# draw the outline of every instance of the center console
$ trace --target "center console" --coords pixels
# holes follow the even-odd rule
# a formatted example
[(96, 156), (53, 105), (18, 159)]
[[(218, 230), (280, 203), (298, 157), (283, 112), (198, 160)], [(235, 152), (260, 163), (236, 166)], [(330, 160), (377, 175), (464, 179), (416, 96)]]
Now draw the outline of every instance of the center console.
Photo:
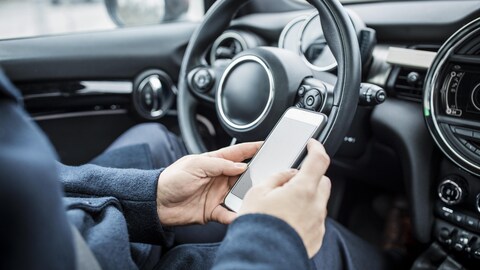
[(426, 76), (424, 87), (423, 106), (425, 121), (432, 137), (443, 154), (443, 158), (440, 162), (440, 167), (434, 170), (439, 173), (434, 186), (435, 193), (433, 234), (434, 242), (430, 247), (414, 264), (414, 269), (480, 269), (480, 45), (480, 17), (459, 30), (447, 40), (438, 52)]
[(437, 198), (435, 204), (435, 212), (434, 235), (436, 241), (446, 250), (450, 252), (457, 258), (463, 261), (467, 260), (480, 265), (480, 178), (472, 175), (460, 169), (449, 161), (445, 159), (442, 163), (440, 176), (437, 183)]
[(440, 162), (440, 172), (436, 183), (434, 207), (433, 242), (429, 248), (415, 261), (412, 270), (428, 269), (451, 270), (480, 269), (480, 178), (471, 174), (460, 168), (449, 160), (445, 159)]

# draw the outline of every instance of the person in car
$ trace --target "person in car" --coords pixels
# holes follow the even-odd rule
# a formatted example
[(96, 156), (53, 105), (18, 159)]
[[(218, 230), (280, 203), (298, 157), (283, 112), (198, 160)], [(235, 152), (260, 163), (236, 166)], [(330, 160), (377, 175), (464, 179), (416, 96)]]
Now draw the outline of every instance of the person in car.
[[(72, 269), (76, 268), (95, 269), (210, 269), (384, 269), (387, 263), (381, 253), (326, 217), (326, 207), (330, 192), (330, 181), (325, 175), (330, 160), (320, 142), (312, 140), (308, 143), (308, 154), (300, 170), (289, 170), (273, 176), (249, 191), (238, 215), (225, 209), (220, 203), (236, 179), (247, 167), (243, 161), (254, 155), (262, 143), (241, 144), (198, 155), (188, 155), (180, 158), (186, 151), (177, 137), (158, 124), (146, 124), (135, 127), (123, 135), (108, 149), (89, 164), (77, 167), (67, 166), (54, 161), (55, 155), (46, 138), (21, 107), (21, 95), (1, 72), (0, 75), (0, 201), (0, 236), (5, 247), (0, 264), (0, 269)], [(191, 224), (204, 224), (211, 221), (230, 224), (224, 240), (218, 244), (190, 244), (175, 246), (173, 227)], [(82, 246), (83, 240), (89, 247)]]

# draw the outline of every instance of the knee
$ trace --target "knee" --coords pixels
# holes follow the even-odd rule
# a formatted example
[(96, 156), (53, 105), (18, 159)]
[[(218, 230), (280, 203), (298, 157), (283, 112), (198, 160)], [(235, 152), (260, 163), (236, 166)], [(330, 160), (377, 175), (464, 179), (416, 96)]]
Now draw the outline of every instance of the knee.
[(138, 124), (131, 128), (129, 131), (130, 132), (149, 135), (154, 135), (158, 137), (163, 137), (167, 138), (169, 136), (176, 136), (171, 132), (162, 124), (158, 123), (148, 122), (149, 123), (144, 123)]
[(129, 137), (137, 137), (133, 140), (148, 144), (155, 159), (160, 160), (162, 167), (166, 164), (170, 164), (179, 158), (187, 154), (187, 152), (183, 143), (178, 136), (171, 132), (163, 125), (159, 123), (142, 123), (130, 129), (127, 133), (130, 133)]
[(129, 129), (124, 135), (125, 136), (136, 142), (140, 142), (147, 143), (151, 146), (160, 146), (161, 149), (165, 148), (167, 149), (172, 148), (172, 144), (177, 144), (179, 141), (178, 137), (173, 133), (168, 130), (165, 126), (159, 123), (143, 123), (135, 126)]

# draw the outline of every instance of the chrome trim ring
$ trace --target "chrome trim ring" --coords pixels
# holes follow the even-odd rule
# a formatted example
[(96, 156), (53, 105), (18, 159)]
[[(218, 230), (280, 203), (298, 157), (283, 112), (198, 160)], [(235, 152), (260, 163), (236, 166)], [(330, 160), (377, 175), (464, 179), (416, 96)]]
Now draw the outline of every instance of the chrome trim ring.
[(480, 213), (480, 192), (476, 197), (476, 208), (479, 213)]
[[(296, 24), (301, 23), (306, 20), (307, 16), (305, 15), (303, 15), (292, 20), (285, 26), (280, 35), (278, 43), (278, 47), (283, 49), (287, 49), (285, 47), (285, 39), (287, 35)], [(295, 51), (295, 53), (300, 53), (297, 51)]]
[[(432, 72), (431, 80), (428, 79), (428, 72), (424, 88), (424, 96), (423, 100), (424, 114), (426, 111), (430, 115), (433, 128), (428, 124), (428, 116), (426, 117), (427, 121), (427, 126), (432, 137), (443, 153), (452, 161), (460, 167), (478, 176), (480, 169), (480, 165), (473, 162), (464, 157), (460, 152), (453, 147), (451, 143), (444, 135), (438, 123), (437, 114), (435, 110), (434, 101), (435, 96), (433, 92), (438, 93), (435, 91), (443, 82), (438, 81), (444, 66), (448, 63), (448, 60), (456, 48), (473, 35), (480, 31), (480, 29), (475, 29), (465, 35), (448, 48), (448, 51), (438, 59), (434, 60), (433, 66), (435, 66), (435, 70), (429, 70), (429, 73)], [(444, 44), (447, 44), (454, 40), (458, 34), (464, 31), (472, 25), (480, 22), (480, 18), (477, 18), (454, 33)], [(439, 50), (440, 51), (447, 45), (443, 45)]]
[(480, 90), (480, 84), (477, 84), (472, 92), (471, 97), (471, 101), (473, 105), (476, 109), (480, 111), (480, 109), (479, 105), (475, 102), (474, 97), (475, 93)]
[[(320, 71), (330, 71), (337, 67), (339, 65), (338, 64), (335, 59), (335, 63), (332, 64), (324, 67), (321, 67), (314, 65), (307, 60), (302, 50), (302, 45), (304, 34), (308, 25), (318, 16), (319, 18), (319, 16), (318, 12), (315, 12), (309, 16), (305, 21), (300, 32), (298, 49), (299, 53), (300, 56), (307, 66), (313, 70)], [(318, 28), (322, 31), (321, 35), (324, 36), (324, 35), (323, 31), (321, 27)], [(325, 41), (327, 44), (328, 47), (328, 43)]]
[(163, 85), (160, 79), (160, 76), (156, 74), (152, 74), (144, 79), (143, 80), (139, 85), (137, 94), (142, 94), (143, 90), (147, 85), (147, 84), (151, 86), (153, 96), (152, 99), (153, 104), (152, 106), (152, 110), (149, 112), (150, 116), (154, 118), (162, 116), (165, 112), (160, 108), (160, 105), (158, 101), (158, 97), (159, 97), (161, 91), (163, 91)]
[(210, 64), (214, 65), (212, 64), (216, 61), (215, 53), (219, 45), (224, 41), (230, 38), (233, 39), (237, 40), (240, 44), (242, 48), (242, 52), (249, 48), (248, 47), (247, 41), (245, 39), (239, 32), (233, 30), (229, 30), (227, 31), (226, 31), (216, 39), (212, 46), (212, 48), (210, 52)]
[[(137, 113), (142, 117), (146, 119), (153, 120), (163, 117), (170, 109), (175, 100), (175, 96), (177, 92), (176, 88), (168, 74), (167, 74), (161, 70), (152, 69), (144, 72), (137, 76), (137, 77), (134, 81), (134, 90), (132, 94), (133, 101), (133, 105)], [(150, 107), (145, 107), (143, 103), (147, 97), (144, 89), (148, 86), (152, 87), (148, 98), (151, 99)]]
[[(216, 105), (220, 116), (223, 121), (229, 126), (234, 129), (239, 130), (245, 130), (256, 126), (259, 122), (265, 118), (268, 112), (272, 106), (274, 97), (274, 82), (273, 75), (271, 71), (263, 60), (258, 57), (254, 55), (244, 55), (234, 60), (226, 69), (221, 78), (216, 95)], [(266, 106), (261, 113), (255, 120), (250, 123), (244, 125), (240, 125), (233, 122), (227, 117), (224, 111), (222, 99), (223, 89), (224, 84), (227, 77), (234, 68), (238, 65), (244, 62), (249, 62), (249, 61), (257, 63), (263, 67), (267, 74), (269, 82), (269, 94)]]
[(43, 121), (59, 119), (71, 118), (82, 117), (98, 116), (113, 115), (127, 114), (129, 112), (125, 109), (114, 109), (113, 107), (109, 110), (97, 110), (80, 112), (64, 113), (54, 114), (39, 116), (32, 116), (31, 118), (36, 121)]
[[(451, 180), (447, 179), (440, 184), (437, 191), (438, 193), (439, 198), (445, 203), (449, 205), (454, 205), (460, 202), (462, 197), (463, 191), (461, 187), (455, 182)], [(446, 184), (450, 184), (454, 186), (458, 191), (458, 197), (453, 201), (449, 201), (446, 199), (441, 195), (442, 187)]]

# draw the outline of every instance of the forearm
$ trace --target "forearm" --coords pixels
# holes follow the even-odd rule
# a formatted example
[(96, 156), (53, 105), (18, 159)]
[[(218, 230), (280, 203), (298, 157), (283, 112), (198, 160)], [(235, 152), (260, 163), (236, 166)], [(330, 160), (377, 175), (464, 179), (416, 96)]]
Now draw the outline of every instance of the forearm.
[(256, 214), (250, 214), (238, 218), (231, 224), (226, 236), (219, 249), (217, 255), (214, 265), (214, 269), (309, 269), (310, 263), (306, 250), (301, 239), (293, 228), (283, 221), (272, 216)]
[(168, 245), (171, 241), (171, 235), (164, 231), (160, 223), (156, 209), (156, 195), (157, 183), (161, 170), (147, 170), (125, 169), (107, 168), (94, 165), (86, 165), (75, 167), (58, 164), (60, 174), (60, 178), (67, 196), (76, 197), (98, 197), (109, 196), (117, 198), (120, 202), (124, 216), (127, 222), (130, 240), (136, 242), (156, 243), (164, 245)]

